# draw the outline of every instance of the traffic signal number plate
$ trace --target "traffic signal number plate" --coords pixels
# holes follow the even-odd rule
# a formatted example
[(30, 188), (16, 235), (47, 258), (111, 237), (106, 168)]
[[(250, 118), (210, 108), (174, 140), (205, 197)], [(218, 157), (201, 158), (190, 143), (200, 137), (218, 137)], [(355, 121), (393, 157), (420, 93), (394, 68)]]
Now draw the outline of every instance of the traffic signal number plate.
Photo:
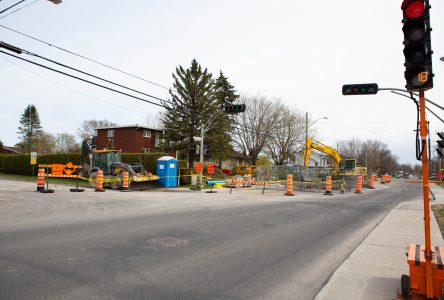
[(423, 83), (427, 82), (428, 80), (428, 73), (429, 72), (425, 71), (418, 74), (418, 82)]

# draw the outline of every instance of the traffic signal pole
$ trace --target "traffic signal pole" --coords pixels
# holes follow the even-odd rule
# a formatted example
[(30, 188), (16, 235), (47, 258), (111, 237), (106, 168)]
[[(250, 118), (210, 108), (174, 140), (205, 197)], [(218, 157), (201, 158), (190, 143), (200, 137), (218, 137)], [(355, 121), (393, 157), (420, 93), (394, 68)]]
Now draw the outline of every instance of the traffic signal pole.
[(425, 102), (424, 91), (420, 91), (419, 94), (420, 118), (420, 128), (422, 159), (422, 166), (423, 188), (424, 210), (424, 217), (425, 239), (425, 251), (424, 255), (426, 263), (426, 295), (428, 299), (433, 299), (433, 288), (432, 265), (433, 255), (431, 249), (430, 219), (429, 189), (429, 183), (427, 146), (427, 135), (428, 137), (427, 123), (425, 109)]

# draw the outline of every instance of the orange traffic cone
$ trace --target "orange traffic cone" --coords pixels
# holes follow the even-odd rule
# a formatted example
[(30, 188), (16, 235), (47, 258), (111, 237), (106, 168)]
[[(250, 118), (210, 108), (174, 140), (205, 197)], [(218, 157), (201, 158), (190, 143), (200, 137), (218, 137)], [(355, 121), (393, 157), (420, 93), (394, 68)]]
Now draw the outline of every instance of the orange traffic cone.
[[(290, 196), (294, 196), (293, 187), (293, 178), (292, 174), (287, 174), (286, 185), (286, 193), (284, 195)], [(265, 183), (264, 186), (265, 188)]]

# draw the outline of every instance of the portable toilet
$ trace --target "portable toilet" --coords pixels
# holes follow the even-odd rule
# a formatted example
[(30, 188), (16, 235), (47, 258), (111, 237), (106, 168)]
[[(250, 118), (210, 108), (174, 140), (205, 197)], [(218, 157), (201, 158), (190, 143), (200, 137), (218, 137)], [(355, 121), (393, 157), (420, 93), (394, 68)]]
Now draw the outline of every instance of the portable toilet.
[(177, 187), (178, 162), (174, 157), (168, 156), (163, 156), (157, 160), (157, 174), (160, 178), (157, 182), (158, 186), (165, 187)]

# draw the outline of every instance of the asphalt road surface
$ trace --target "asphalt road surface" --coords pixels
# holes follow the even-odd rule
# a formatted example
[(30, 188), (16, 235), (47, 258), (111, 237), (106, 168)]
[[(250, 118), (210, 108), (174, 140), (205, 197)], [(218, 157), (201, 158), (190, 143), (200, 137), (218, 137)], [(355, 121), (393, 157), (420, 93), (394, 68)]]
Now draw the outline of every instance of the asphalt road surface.
[(65, 188), (57, 186), (55, 194), (42, 194), (34, 192), (34, 184), (0, 180), (0, 299), (228, 299), (313, 299), (334, 271), (393, 207), (400, 202), (419, 197), (420, 188), (400, 181), (385, 185), (378, 185), (376, 190), (364, 189), (364, 193), (328, 196), (312, 193), (298, 193), (293, 197), (283, 196), (283, 191), (267, 191), (263, 196), (259, 190), (236, 190), (230, 195), (227, 188), (215, 194), (192, 192), (137, 192), (123, 193), (112, 191), (97, 194), (88, 189), (85, 193), (71, 193)]

